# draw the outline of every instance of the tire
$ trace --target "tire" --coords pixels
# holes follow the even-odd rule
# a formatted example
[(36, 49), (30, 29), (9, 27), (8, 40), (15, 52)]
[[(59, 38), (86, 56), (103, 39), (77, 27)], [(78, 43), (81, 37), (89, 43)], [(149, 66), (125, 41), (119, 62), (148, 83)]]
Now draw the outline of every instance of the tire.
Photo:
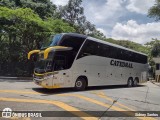
[(129, 78), (127, 84), (128, 87), (133, 87), (133, 79), (131, 78)]
[(138, 78), (135, 78), (134, 82), (133, 80), (133, 86), (136, 87), (138, 86)]
[(87, 83), (86, 84), (86, 79), (82, 77), (81, 77), (77, 78), (77, 79), (75, 83), (75, 89), (79, 91), (85, 90)]

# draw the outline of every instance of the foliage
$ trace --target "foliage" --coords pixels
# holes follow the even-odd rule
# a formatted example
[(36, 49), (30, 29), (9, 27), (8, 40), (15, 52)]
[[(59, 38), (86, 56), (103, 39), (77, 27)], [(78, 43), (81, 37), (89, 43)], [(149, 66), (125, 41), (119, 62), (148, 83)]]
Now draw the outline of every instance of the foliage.
[(160, 57), (160, 40), (154, 39), (150, 42), (146, 43), (146, 44), (149, 48), (151, 52), (150, 51), (150, 56), (153, 57)]
[(107, 39), (105, 39), (105, 41), (119, 45), (127, 48), (132, 49), (136, 51), (144, 53), (148, 55), (149, 54), (149, 50), (148, 46), (142, 45), (131, 41), (121, 40), (115, 40), (111, 38)]
[(63, 6), (59, 6), (59, 7), (57, 11), (57, 16), (62, 19), (66, 21), (72, 26), (75, 28), (77, 33), (85, 34), (88, 35), (98, 38), (102, 39), (106, 37), (101, 32), (96, 29), (94, 24), (93, 24), (88, 21), (87, 20), (84, 14), (84, 9), (81, 4), (82, 4), (82, 0), (69, 0), (67, 5)]
[[(38, 15), (34, 13), (34, 11), (29, 8), (25, 8), (11, 9), (4, 7), (0, 7), (0, 39), (1, 44), (0, 42), (1, 49), (0, 47), (0, 53), (1, 57), (0, 62), (1, 67), (12, 62), (13, 63), (20, 62), (21, 63), (27, 62), (27, 53), (31, 50), (40, 48), (42, 42), (46, 39), (52, 34), (64, 32), (73, 32), (75, 31), (73, 27), (69, 26), (69, 24), (64, 22), (61, 20), (54, 20), (50, 18), (44, 21)], [(20, 71), (22, 70), (18, 70), (16, 71)]]
[(49, 1), (51, 0), (1, 0), (1, 4), (0, 5), (6, 7), (14, 9), (19, 8), (29, 8), (31, 9), (40, 16), (40, 18), (44, 19), (49, 17), (53, 17), (54, 15), (55, 9), (56, 11), (56, 6)]
[(83, 21), (85, 18), (84, 14), (84, 10), (82, 6), (81, 7), (82, 0), (69, 0), (68, 4), (64, 6), (60, 6), (60, 12), (61, 18), (65, 19), (67, 21), (71, 24), (79, 23), (81, 19)]
[[(155, 64), (153, 59), (151, 58), (156, 57), (160, 57), (160, 40), (154, 39), (150, 42), (146, 43), (147, 47), (148, 45), (150, 50), (149, 58), (150, 58), (149, 62), (153, 69), (154, 72), (156, 68), (155, 69)], [(156, 4), (153, 4), (155, 5), (151, 7), (148, 12), (148, 16), (155, 19), (155, 21), (159, 21), (160, 19), (160, 0), (156, 0), (156, 2), (155, 0)]]
[(156, 0), (156, 4), (150, 8), (148, 12), (148, 16), (152, 18), (155, 18), (156, 21), (159, 21), (160, 19), (160, 0)]
[(155, 57), (160, 57), (160, 40), (155, 39), (151, 39), (153, 40), (145, 44), (148, 48), (149, 50), (149, 56), (148, 54), (149, 58), (148, 56), (149, 60), (149, 65), (151, 66), (151, 70), (150, 68), (152, 76), (155, 77), (155, 73), (156, 67), (155, 63), (153, 59)]

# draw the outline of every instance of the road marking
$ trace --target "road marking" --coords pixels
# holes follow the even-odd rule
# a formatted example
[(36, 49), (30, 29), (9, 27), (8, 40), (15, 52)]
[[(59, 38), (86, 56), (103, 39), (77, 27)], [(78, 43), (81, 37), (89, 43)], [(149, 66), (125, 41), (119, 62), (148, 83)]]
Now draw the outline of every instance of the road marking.
[[(91, 98), (88, 98), (88, 97), (76, 94), (60, 94), (57, 96), (71, 96), (86, 100), (87, 101), (97, 104), (101, 106), (106, 107), (111, 109), (119, 112), (123, 111), (127, 111), (125, 113), (126, 114), (131, 116), (132, 114), (133, 113), (129, 112), (124, 109), (114, 106), (113, 106), (110, 108), (110, 105), (96, 100)], [(156, 120), (156, 119), (149, 117), (143, 117), (145, 118), (141, 117), (137, 117), (138, 119), (145, 120)]]
[(22, 94), (41, 94), (37, 92), (28, 91), (24, 91), (12, 90), (0, 90), (1, 93), (9, 93)]
[[(105, 96), (104, 92), (91, 92), (99, 96), (100, 97), (112, 102), (114, 102), (114, 100), (106, 95)], [(132, 111), (136, 111), (118, 102), (114, 103), (122, 107)]]
[[(78, 109), (68, 105), (62, 102), (56, 101), (43, 100), (33, 99), (24, 99), (10, 98), (4, 98), (0, 97), (0, 101), (16, 102), (22, 102), (27, 103), (25, 102), (30, 103), (37, 103), (50, 104), (55, 105), (73, 114), (85, 120), (97, 120), (98, 118), (92, 116), (86, 113), (81, 111)], [(72, 112), (74, 111), (79, 111), (77, 112)], [(83, 116), (88, 116), (86, 117), (81, 117)]]
[[(103, 106), (108, 108), (111, 106), (108, 104), (104, 103), (97, 100), (92, 99), (81, 95), (75, 94), (56, 94), (54, 95), (61, 96), (71, 96), (83, 99), (90, 102)], [(25, 92), (14, 90), (13, 91), (9, 90), (0, 90), (0, 92), (14, 93), (17, 94), (39, 94), (41, 93), (33, 92), (25, 91)], [(118, 111), (125, 111), (127, 110), (114, 106), (113, 105), (110, 109)], [(146, 117), (142, 118), (143, 117), (137, 117), (138, 119), (147, 120), (155, 120), (155, 119), (150, 117)], [(131, 113), (130, 112), (126, 112), (127, 115), (131, 115)], [(108, 98), (106, 99), (110, 100), (112, 99)]]

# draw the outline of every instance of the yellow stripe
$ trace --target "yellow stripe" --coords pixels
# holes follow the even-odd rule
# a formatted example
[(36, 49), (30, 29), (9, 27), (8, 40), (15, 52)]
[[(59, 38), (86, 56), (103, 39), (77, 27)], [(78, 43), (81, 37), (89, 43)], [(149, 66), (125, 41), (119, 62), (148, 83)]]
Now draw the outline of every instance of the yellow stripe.
[[(101, 106), (109, 108), (110, 106), (110, 105), (96, 100), (94, 99), (89, 98), (81, 95), (75, 94), (60, 94), (57, 96), (71, 96), (86, 100), (87, 101), (97, 104)], [(121, 112), (122, 111), (126, 111), (125, 114), (132, 116), (131, 115), (133, 114), (129, 112), (121, 108), (114, 106), (113, 105), (110, 109)], [(145, 120), (156, 120), (154, 118), (148, 117), (143, 117), (145, 118), (141, 117), (137, 117), (138, 119)]]
[[(96, 100), (80, 95), (76, 94), (57, 94), (55, 95), (62, 96), (71, 96), (86, 100), (87, 101), (100, 105), (108, 108), (110, 107), (110, 105)], [(18, 94), (39, 94), (41, 93), (33, 92), (25, 92), (13, 90), (0, 90), (0, 92), (6, 92)], [(113, 106), (109, 109), (115, 110), (120, 112), (121, 111), (125, 111), (127, 110), (114, 106)], [(148, 117), (143, 117), (145, 118), (141, 117), (137, 117), (138, 119), (145, 120), (156, 120), (154, 118)], [(131, 115), (131, 113), (130, 112), (126, 112), (127, 115)]]
[(39, 74), (34, 72), (34, 74), (38, 76), (42, 76), (50, 74), (58, 74), (58, 71), (53, 71), (55, 72), (47, 72), (43, 74)]
[[(113, 102), (115, 101), (111, 98), (107, 96), (102, 92), (97, 92), (99, 93), (95, 92), (91, 92), (94, 93), (100, 97), (112, 102)], [(136, 111), (118, 102), (114, 103), (122, 107), (132, 111)]]
[(42, 76), (42, 77), (46, 74), (39, 74), (34, 72), (35, 75), (38, 76)]
[[(100, 92), (99, 97), (105, 98), (106, 99), (113, 102), (114, 100), (112, 98), (110, 98), (107, 96), (103, 92)], [(126, 106), (118, 102), (115, 103), (118, 104), (119, 106), (123, 107), (129, 110), (131, 110), (131, 111), (137, 111)], [(145, 119), (142, 120), (156, 120), (154, 118), (151, 118), (151, 117), (147, 117)], [(139, 117), (140, 120), (140, 117)], [(142, 119), (142, 118), (141, 119)]]
[[(62, 102), (56, 101), (41, 100), (35, 99), (23, 99), (9, 98), (2, 98), (1, 96), (0, 101), (16, 102), (33, 103), (37, 103), (50, 104), (55, 105), (73, 114), (85, 120), (97, 120), (97, 118), (90, 115), (86, 113), (81, 111), (78, 109), (68, 105)], [(73, 112), (73, 111), (77, 111), (78, 112)], [(87, 117), (82, 117), (82, 116), (86, 116)]]
[(51, 47), (47, 48), (44, 52), (44, 59), (47, 59), (48, 57), (49, 52), (54, 49), (54, 47)]
[(37, 92), (24, 91), (12, 90), (0, 90), (1, 93), (9, 93), (22, 94), (41, 94)]
[(41, 51), (39, 50), (33, 50), (29, 52), (28, 55), (28, 60), (29, 60), (32, 54), (39, 53)]
[(72, 48), (71, 47), (59, 46), (53, 46), (55, 47), (50, 47), (45, 50), (44, 53), (44, 59), (47, 59), (48, 57), (49, 52), (53, 50), (71, 50)]

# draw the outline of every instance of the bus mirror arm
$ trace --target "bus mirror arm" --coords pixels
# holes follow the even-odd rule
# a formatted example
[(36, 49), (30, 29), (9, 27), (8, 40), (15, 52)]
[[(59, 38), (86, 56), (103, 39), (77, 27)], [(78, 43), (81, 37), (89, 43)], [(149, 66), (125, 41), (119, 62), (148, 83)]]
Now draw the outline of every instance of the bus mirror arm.
[(32, 59), (33, 56), (37, 55), (40, 51), (41, 50), (33, 50), (29, 52), (28, 55), (28, 60)]

